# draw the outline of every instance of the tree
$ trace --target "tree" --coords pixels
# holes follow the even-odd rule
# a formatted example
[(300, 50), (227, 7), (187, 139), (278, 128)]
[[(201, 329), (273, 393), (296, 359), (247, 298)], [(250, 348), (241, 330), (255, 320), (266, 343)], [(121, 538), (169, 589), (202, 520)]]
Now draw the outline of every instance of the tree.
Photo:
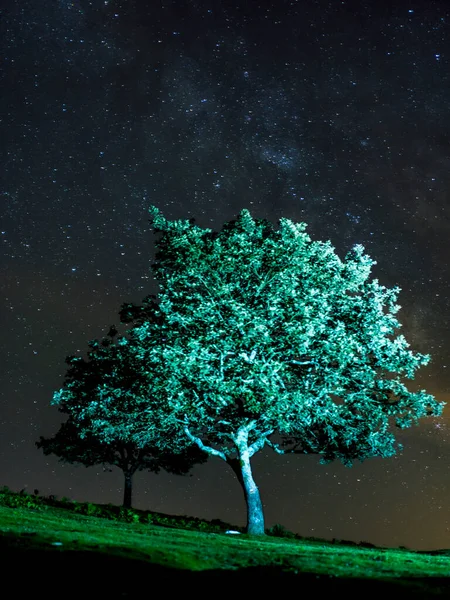
[[(266, 445), (279, 453), (321, 454), (321, 463), (338, 459), (347, 465), (372, 457), (390, 457), (402, 446), (396, 442), (393, 427), (404, 428), (416, 424), (421, 417), (441, 414), (444, 405), (423, 390), (411, 393), (399, 376), (413, 379), (415, 370), (429, 362), (430, 356), (411, 352), (404, 335), (392, 336), (401, 325), (396, 318), (399, 288), (387, 289), (376, 280), (368, 281), (373, 262), (357, 244), (341, 262), (330, 242), (313, 242), (305, 232), (306, 225), (281, 218), (278, 230), (266, 220), (254, 220), (246, 209), (236, 219), (225, 224), (220, 232), (200, 228), (192, 221), (168, 221), (155, 206), (150, 208), (154, 232), (162, 234), (156, 243), (156, 262), (151, 266), (161, 289), (154, 307), (164, 339), (163, 349), (154, 343), (154, 323), (143, 318), (133, 332), (134, 348), (145, 366), (139, 375), (151, 374), (151, 364), (166, 364), (165, 396), (167, 424), (179, 426), (185, 437), (175, 436), (168, 442), (172, 451), (189, 440), (207, 454), (224, 460), (233, 470), (242, 486), (247, 506), (247, 533), (264, 535), (264, 517), (259, 491), (252, 474), (251, 458)], [(135, 438), (143, 445), (148, 439), (144, 422)], [(145, 308), (126, 306), (130, 313), (144, 315)]]
[[(88, 360), (73, 356), (67, 357), (66, 362), (69, 366), (64, 387), (54, 394), (54, 404), (58, 404), (60, 412), (68, 415), (68, 420), (62, 424), (58, 432), (51, 438), (41, 437), (36, 444), (46, 455), (55, 454), (62, 462), (81, 463), (87, 467), (100, 464), (107, 468), (115, 465), (124, 472), (124, 507), (132, 507), (132, 478), (137, 471), (146, 470), (157, 473), (162, 469), (174, 474), (185, 474), (197, 463), (205, 463), (205, 454), (193, 445), (182, 452), (168, 452), (161, 442), (157, 412), (153, 412), (154, 429), (146, 444), (139, 446), (133, 436), (137, 422), (129, 417), (128, 408), (131, 402), (135, 405), (140, 402), (138, 379), (135, 375), (137, 371), (135, 363), (130, 362), (129, 344), (127, 338), (121, 337), (114, 343), (117, 331), (113, 325), (103, 341), (94, 340), (89, 343)], [(123, 320), (128, 323), (134, 320), (123, 306)], [(147, 431), (153, 418), (146, 417)], [(150, 297), (144, 301), (141, 312), (150, 301)], [(136, 313), (136, 322), (140, 322)]]
[(92, 435), (87, 434), (84, 438), (80, 438), (80, 433), (74, 420), (70, 419), (63, 423), (57, 433), (52, 438), (45, 438), (41, 436), (36, 446), (44, 451), (45, 455), (53, 454), (59, 457), (62, 462), (71, 463), (80, 463), (87, 467), (102, 464), (106, 470), (111, 470), (109, 466), (117, 466), (124, 473), (124, 487), (123, 506), (128, 508), (132, 506), (132, 477), (137, 470), (146, 469), (153, 470), (154, 464), (157, 468), (157, 463), (152, 456), (146, 456), (144, 449), (140, 449), (134, 444), (126, 446), (125, 444), (108, 445), (102, 443)]

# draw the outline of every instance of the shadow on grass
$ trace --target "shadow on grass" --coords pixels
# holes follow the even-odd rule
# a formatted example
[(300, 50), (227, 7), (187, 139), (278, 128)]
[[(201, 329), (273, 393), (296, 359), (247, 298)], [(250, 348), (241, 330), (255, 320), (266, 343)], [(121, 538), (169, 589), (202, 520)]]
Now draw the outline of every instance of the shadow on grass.
[(78, 598), (85, 600), (96, 598), (114, 599), (147, 596), (169, 597), (174, 591), (189, 594), (202, 590), (202, 595), (225, 597), (231, 594), (262, 592), (270, 593), (290, 590), (302, 595), (309, 591), (315, 595), (360, 594), (388, 594), (395, 599), (450, 598), (450, 578), (435, 578), (388, 580), (341, 578), (302, 573), (286, 572), (277, 567), (254, 567), (238, 570), (213, 570), (198, 572), (171, 568), (149, 563), (143, 559), (104, 553), (94, 550), (61, 549), (51, 546), (37, 547), (33, 540), (2, 535), (0, 539), (0, 552), (3, 584), (9, 580), (17, 592), (30, 594), (32, 600), (44, 600)]

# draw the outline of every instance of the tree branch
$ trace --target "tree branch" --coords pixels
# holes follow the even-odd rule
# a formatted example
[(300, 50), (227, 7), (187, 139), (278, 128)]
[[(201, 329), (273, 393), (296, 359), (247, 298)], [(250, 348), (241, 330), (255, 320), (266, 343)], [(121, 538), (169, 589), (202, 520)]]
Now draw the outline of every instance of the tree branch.
[(257, 452), (262, 449), (265, 443), (271, 444), (267, 438), (267, 436), (271, 435), (274, 431), (273, 429), (265, 432), (261, 434), (261, 437), (255, 442), (249, 446), (249, 457), (251, 457)]
[(281, 449), (278, 444), (274, 444), (276, 443), (269, 441), (271, 440), (266, 440), (267, 444), (277, 453), (282, 455), (286, 454), (286, 451)]
[(248, 363), (252, 364), (253, 363), (256, 356), (257, 350), (255, 349), (253, 349), (249, 357), (248, 353), (242, 352), (239, 355), (239, 357), (245, 358), (243, 359)]
[(311, 364), (315, 364), (315, 361), (304, 361), (302, 362), (294, 360), (289, 361), (293, 364), (302, 365)]
[(215, 294), (211, 292), (205, 280), (202, 276), (198, 276), (198, 278), (201, 282), (203, 284), (214, 303), (218, 314), (224, 323), (226, 323), (226, 319), (222, 316), (221, 312), (217, 304), (218, 303), (214, 301), (215, 295)]
[(278, 373), (275, 372), (274, 374), (275, 378), (279, 381), (284, 391), (285, 390), (286, 392), (286, 387), (283, 380), (281, 378), (278, 374)]
[(220, 458), (226, 462), (227, 458), (224, 453), (209, 446), (206, 446), (199, 437), (195, 436), (191, 433), (185, 424), (184, 430), (188, 438), (194, 443), (202, 450), (206, 453)]

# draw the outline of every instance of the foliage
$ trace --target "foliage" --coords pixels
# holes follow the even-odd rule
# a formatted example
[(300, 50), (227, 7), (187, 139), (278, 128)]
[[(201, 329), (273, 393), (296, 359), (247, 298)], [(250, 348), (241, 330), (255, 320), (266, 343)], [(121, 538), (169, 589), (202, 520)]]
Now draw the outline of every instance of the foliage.
[[(412, 379), (416, 369), (430, 361), (429, 355), (414, 354), (403, 336), (392, 337), (399, 324), (395, 315), (401, 307), (396, 304), (399, 288), (388, 289), (369, 277), (373, 262), (357, 244), (342, 262), (335, 253), (330, 242), (313, 242), (305, 232), (305, 224), (282, 219), (278, 230), (265, 220), (254, 220), (246, 209), (218, 233), (196, 226), (190, 221), (168, 221), (152, 206), (153, 227), (163, 235), (157, 242), (156, 262), (152, 267), (160, 285), (158, 316), (165, 324), (163, 357), (167, 367), (166, 389), (169, 403), (188, 436), (211, 446), (227, 457), (236, 451), (236, 434), (244, 427), (248, 432), (248, 447), (258, 450), (267, 444), (279, 452), (318, 453), (325, 462), (338, 459), (350, 466), (354, 460), (378, 456), (392, 456), (398, 447), (391, 426), (409, 427), (425, 415), (441, 415), (443, 405), (424, 391), (411, 392), (395, 373)], [(153, 324), (144, 322), (133, 331), (133, 340), (141, 346), (140, 352), (147, 352)], [(274, 432), (282, 436), (284, 442), (278, 446), (269, 439)], [(140, 441), (147, 439), (143, 428)]]
[(15, 493), (5, 486), (0, 491), (0, 505), (12, 508), (23, 508), (36, 509), (40, 510), (46, 507), (42, 502), (42, 499), (34, 495), (29, 495), (23, 490), (19, 493)]
[(55, 454), (64, 462), (79, 462), (87, 467), (97, 464), (103, 464), (105, 468), (117, 466), (127, 475), (131, 476), (138, 470), (147, 470), (157, 473), (162, 469), (174, 474), (186, 474), (195, 464), (204, 462), (208, 458), (194, 446), (182, 452), (166, 452), (160, 441), (162, 430), (156, 409), (146, 421), (147, 432), (151, 422), (153, 426), (153, 436), (149, 436), (146, 444), (138, 446), (133, 436), (138, 425), (136, 417), (130, 410), (142, 403), (142, 393), (151, 392), (147, 386), (144, 392), (140, 389), (139, 370), (135, 365), (135, 355), (130, 354), (128, 340), (123, 335), (116, 340), (117, 330), (112, 326), (107, 336), (100, 341), (96, 340), (89, 342), (88, 360), (75, 356), (69, 356), (66, 360), (68, 367), (63, 388), (54, 394), (53, 403), (59, 405), (59, 411), (69, 416), (52, 438), (41, 438), (37, 445), (46, 455)]
[(283, 525), (279, 524), (274, 524), (271, 528), (267, 530), (267, 534), (271, 536), (292, 539), (296, 538), (296, 534), (286, 529)]

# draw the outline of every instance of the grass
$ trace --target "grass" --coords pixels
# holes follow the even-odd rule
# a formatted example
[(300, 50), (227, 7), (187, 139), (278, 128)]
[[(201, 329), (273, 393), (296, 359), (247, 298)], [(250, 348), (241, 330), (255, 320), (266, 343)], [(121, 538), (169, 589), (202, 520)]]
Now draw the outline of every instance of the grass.
[(396, 598), (448, 598), (450, 593), (450, 551), (418, 552), (401, 549), (386, 549), (300, 538), (278, 526), (271, 530), (272, 534), (257, 539), (245, 534), (231, 535), (224, 532), (232, 526), (218, 521), (210, 522), (143, 511), (125, 510), (118, 507), (86, 504), (14, 493), (4, 488), (0, 493), (0, 545), (2, 573), (17, 573), (19, 590), (31, 593), (33, 598), (60, 598), (83, 597), (132, 598), (140, 591), (147, 595), (164, 585), (167, 593), (175, 591), (188, 591), (190, 586), (207, 586), (208, 594), (235, 590), (272, 591), (297, 587), (302, 594), (307, 586), (313, 586), (314, 593), (352, 593), (363, 592), (396, 594)]

